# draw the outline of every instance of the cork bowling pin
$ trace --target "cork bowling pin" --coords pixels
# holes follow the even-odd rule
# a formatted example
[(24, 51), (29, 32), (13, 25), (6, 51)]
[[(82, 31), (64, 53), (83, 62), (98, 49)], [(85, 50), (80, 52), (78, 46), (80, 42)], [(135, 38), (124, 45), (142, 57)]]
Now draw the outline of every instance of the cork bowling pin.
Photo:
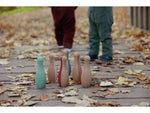
[(58, 77), (59, 86), (62, 87), (64, 87), (68, 85), (69, 78), (67, 68), (67, 58), (64, 56), (62, 56), (60, 60), (61, 60), (61, 65)]
[(80, 54), (76, 52), (74, 54), (74, 64), (72, 70), (72, 75), (73, 79), (77, 84), (80, 80), (81, 81), (82, 68), (81, 67), (80, 62), (79, 58), (80, 60)]
[(69, 74), (70, 76), (71, 74), (71, 65), (69, 59), (69, 51), (68, 50), (64, 50), (64, 56), (66, 56), (67, 60), (67, 66)]
[(91, 82), (91, 73), (89, 64), (90, 62), (90, 57), (89, 56), (85, 56), (84, 61), (84, 67), (83, 71), (81, 75), (81, 85), (84, 87), (89, 87)]
[(44, 88), (46, 83), (46, 77), (45, 72), (43, 66), (43, 58), (42, 57), (38, 57), (37, 62), (38, 65), (35, 77), (35, 80), (37, 88)]
[(49, 57), (49, 65), (47, 73), (48, 81), (51, 83), (55, 83), (56, 81), (56, 75), (55, 62), (55, 56), (52, 54), (50, 54)]

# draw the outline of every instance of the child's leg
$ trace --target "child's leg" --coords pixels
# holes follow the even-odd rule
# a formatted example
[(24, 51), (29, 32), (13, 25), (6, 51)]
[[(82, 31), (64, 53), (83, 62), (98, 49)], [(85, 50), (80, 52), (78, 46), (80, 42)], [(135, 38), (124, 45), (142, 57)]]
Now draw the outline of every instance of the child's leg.
[(61, 22), (62, 19), (64, 14), (63, 8), (58, 7), (56, 8), (52, 8), (52, 13), (54, 22), (55, 30), (55, 36), (58, 46), (63, 46), (63, 42), (64, 34), (63, 26)]
[(113, 55), (113, 53), (112, 40), (111, 33), (112, 29), (111, 28), (112, 25), (107, 23), (102, 23), (98, 25), (99, 27), (99, 34), (101, 38), (102, 46), (102, 55), (105, 56), (112, 57)]
[(75, 8), (73, 7), (68, 7), (64, 10), (66, 10), (64, 15), (63, 19), (62, 23), (63, 21), (64, 36), (63, 42), (64, 48), (66, 48), (71, 49), (73, 44), (73, 40), (75, 32)]
[(89, 54), (92, 55), (97, 55), (98, 57), (99, 52), (99, 48), (100, 38), (98, 34), (98, 29), (95, 22), (94, 21), (91, 13), (88, 9), (89, 23), (89, 47), (90, 45)]

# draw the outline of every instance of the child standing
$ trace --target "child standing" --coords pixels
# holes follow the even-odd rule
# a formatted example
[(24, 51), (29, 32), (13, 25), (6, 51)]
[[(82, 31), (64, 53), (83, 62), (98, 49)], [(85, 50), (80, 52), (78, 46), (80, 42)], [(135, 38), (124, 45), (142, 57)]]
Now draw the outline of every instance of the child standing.
[(99, 60), (96, 60), (96, 63), (105, 63), (110, 62), (114, 59), (112, 58), (113, 56), (112, 42), (111, 31), (112, 31), (111, 27), (113, 23), (113, 16), (112, 7), (89, 7), (88, 9), (89, 25), (90, 23), (89, 34), (89, 43), (90, 47), (88, 56), (89, 55), (91, 59), (91, 61), (93, 61), (98, 58), (99, 50), (99, 45), (101, 41), (102, 43), (102, 55)]
[(58, 46), (58, 48), (61, 48), (59, 49), (63, 48), (69, 51), (71, 50), (73, 43), (73, 39), (75, 32), (75, 9), (78, 7), (52, 7), (52, 13), (54, 21), (55, 31), (55, 36)]

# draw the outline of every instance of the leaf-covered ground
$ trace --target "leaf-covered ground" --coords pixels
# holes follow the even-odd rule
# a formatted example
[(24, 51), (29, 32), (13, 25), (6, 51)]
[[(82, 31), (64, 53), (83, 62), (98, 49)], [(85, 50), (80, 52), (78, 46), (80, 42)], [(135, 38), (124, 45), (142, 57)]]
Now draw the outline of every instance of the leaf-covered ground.
[[(114, 7), (114, 21), (112, 34), (113, 40), (114, 57), (114, 61), (112, 65), (105, 65), (107, 64), (99, 65), (91, 61), (90, 65), (92, 72), (92, 80), (91, 87), (87, 88), (82, 88), (81, 84), (75, 84), (70, 77), (68, 87), (64, 88), (59, 88), (58, 83), (52, 84), (47, 81), (46, 88), (42, 89), (37, 89), (35, 85), (35, 75), (37, 67), (36, 60), (38, 56), (44, 56), (44, 64), (45, 72), (47, 73), (49, 62), (49, 56), (48, 56), (50, 52), (55, 54), (55, 61), (57, 73), (59, 71), (60, 63), (59, 58), (62, 54), (62, 52), (57, 50), (56, 42), (54, 36), (54, 30), (53, 21), (50, 8), (42, 8), (32, 11), (24, 13), (19, 13), (7, 16), (0, 16), (0, 106), (33, 106), (31, 105), (40, 106), (150, 106), (150, 68), (149, 70), (150, 62), (150, 35), (144, 32), (139, 29), (132, 28), (130, 25), (129, 7)], [(88, 46), (88, 34), (89, 26), (87, 12), (87, 7), (79, 7), (76, 11), (76, 31), (74, 39), (74, 45), (70, 56), (70, 60), (72, 67), (74, 63), (74, 58), (73, 56), (74, 52), (79, 52), (82, 58), (88, 53), (89, 44)], [(84, 62), (81, 59), (82, 70)], [(101, 55), (101, 51), (99, 55)]]

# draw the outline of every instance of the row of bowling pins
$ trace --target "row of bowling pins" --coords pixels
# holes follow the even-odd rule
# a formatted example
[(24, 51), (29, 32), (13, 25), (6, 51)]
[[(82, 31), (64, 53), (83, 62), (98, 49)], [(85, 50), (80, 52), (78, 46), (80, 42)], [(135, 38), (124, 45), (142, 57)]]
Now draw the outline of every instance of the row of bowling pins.
[[(48, 81), (51, 83), (55, 83), (58, 76), (58, 82), (60, 87), (64, 87), (68, 85), (69, 77), (69, 75), (72, 75), (74, 81), (77, 83), (80, 81), (81, 81), (81, 85), (84, 87), (89, 87), (91, 82), (91, 75), (89, 63), (90, 63), (90, 57), (86, 56), (85, 55), (84, 62), (84, 67), (83, 72), (80, 63), (80, 56), (78, 52), (74, 53), (74, 64), (72, 70), (72, 74), (71, 71), (71, 66), (68, 57), (68, 52), (66, 51), (64, 51), (63, 57), (62, 55), (60, 59), (61, 63), (60, 69), (58, 75), (57, 77), (57, 75), (55, 67), (55, 56), (52, 54), (50, 54), (49, 59), (49, 65), (47, 73)], [(46, 77), (43, 66), (43, 58), (39, 56), (37, 60), (38, 66), (35, 79), (37, 88), (44, 88), (46, 83)]]

